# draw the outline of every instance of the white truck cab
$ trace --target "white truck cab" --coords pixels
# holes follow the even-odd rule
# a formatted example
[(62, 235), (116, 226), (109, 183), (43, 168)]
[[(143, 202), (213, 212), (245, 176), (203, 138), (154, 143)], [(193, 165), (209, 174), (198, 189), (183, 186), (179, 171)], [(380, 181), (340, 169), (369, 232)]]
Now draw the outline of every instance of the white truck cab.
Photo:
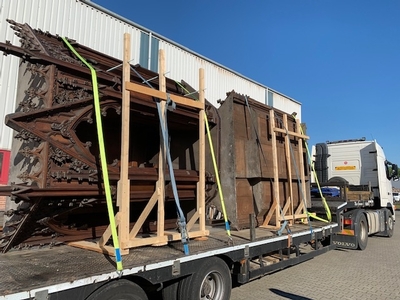
[(312, 161), (314, 172), (311, 180), (314, 185), (318, 181), (322, 188), (337, 189), (341, 191), (335, 194), (326, 192), (322, 189), (318, 193), (315, 187), (311, 190), (315, 204), (317, 198), (327, 198), (329, 207), (335, 207), (336, 219), (341, 225), (342, 232), (335, 236), (335, 241), (341, 245), (349, 245), (349, 248), (365, 249), (368, 235), (377, 234), (392, 236), (395, 222), (394, 194), (392, 188), (392, 181), (397, 179), (398, 167), (387, 160), (382, 147), (375, 140), (367, 141), (363, 139), (344, 140), (332, 142), (319, 143), (312, 147)]

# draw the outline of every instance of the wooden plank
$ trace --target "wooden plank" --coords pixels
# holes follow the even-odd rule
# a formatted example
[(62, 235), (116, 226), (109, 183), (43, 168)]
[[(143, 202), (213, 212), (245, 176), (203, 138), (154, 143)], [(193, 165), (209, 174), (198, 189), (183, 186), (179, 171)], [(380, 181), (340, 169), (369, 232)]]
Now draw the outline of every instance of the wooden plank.
[[(158, 176), (157, 189), (158, 202), (157, 215), (157, 236), (160, 237), (164, 236), (164, 230), (165, 210), (164, 206), (165, 196), (165, 164), (166, 154), (165, 143), (163, 139), (163, 134), (160, 126), (160, 137), (159, 160), (159, 166), (158, 170), (159, 172)], [(159, 88), (161, 92), (166, 92), (165, 64), (165, 57), (164, 52), (161, 48), (159, 51)], [(165, 116), (166, 102), (162, 100), (160, 104), (161, 116), (161, 122), (163, 122), (165, 128), (168, 126), (165, 120)], [(161, 241), (161, 243), (166, 243), (165, 241)]]
[(187, 231), (190, 231), (193, 226), (194, 226), (196, 222), (199, 218), (200, 216), (199, 211), (196, 211), (193, 215), (189, 221), (187, 221)]
[[(298, 187), (303, 191), (300, 195), (300, 202), (303, 203), (304, 210), (306, 208), (304, 204), (308, 201), (304, 198), (306, 193), (304, 192), (308, 189), (306, 189), (305, 177), (304, 168), (303, 149), (303, 141), (300, 137), (298, 145), (298, 151), (299, 163), (298, 165), (300, 174), (301, 182), (301, 186)], [(301, 134), (303, 133), (301, 127), (300, 121), (296, 119), (296, 124), (297, 132)], [(301, 212), (300, 211), (295, 213), (297, 214)], [(301, 206), (300, 204), (299, 207)]]
[(152, 237), (140, 238), (131, 239), (129, 242), (129, 248), (144, 246), (149, 245), (153, 245), (157, 246), (165, 244), (169, 243), (168, 242), (168, 236), (164, 236), (156, 236)]
[[(147, 87), (136, 83), (130, 82), (126, 82), (126, 87), (130, 92), (143, 94), (158, 98), (162, 100), (167, 100), (167, 93)], [(204, 103), (187, 98), (177, 95), (173, 94), (169, 94), (170, 99), (178, 104), (179, 104), (200, 109), (204, 109)]]
[(287, 215), (283, 217), (286, 220), (293, 220), (297, 219), (306, 218), (307, 216), (307, 214), (303, 213), (304, 214), (299, 214)]
[[(287, 179), (289, 187), (289, 197), (288, 201), (290, 201), (290, 213), (292, 214), (294, 213), (293, 200), (293, 193), (292, 172), (292, 165), (291, 156), (290, 139), (290, 135), (286, 133), (285, 140), (285, 154), (287, 166), (287, 175), (288, 173)], [(288, 123), (287, 116), (285, 113), (283, 116), (283, 122), (284, 128), (288, 129)], [(284, 215), (286, 211), (284, 209)]]
[[(282, 210), (282, 214), (285, 215), (289, 208), (290, 207), (292, 206), (293, 201), (291, 201), (291, 197), (289, 196), (286, 200), (285, 204)], [(292, 212), (289, 212), (289, 214), (292, 214)]]
[(119, 207), (120, 222), (118, 227), (120, 243), (120, 248), (124, 249), (129, 239), (130, 207), (130, 182), (128, 178), (129, 162), (129, 144), (130, 112), (130, 92), (126, 88), (125, 83), (130, 80), (130, 55), (131, 51), (130, 34), (126, 33), (124, 35), (123, 71), (122, 103), (121, 121), (122, 125), (121, 134), (121, 146), (120, 169), (120, 179), (118, 183), (117, 204)]
[[(309, 139), (309, 136), (305, 135), (304, 134), (291, 131), (288, 131), (289, 135), (304, 139)], [(285, 129), (283, 129), (275, 127), (274, 130), (274, 131), (286, 134), (287, 133)]]
[[(199, 181), (197, 185), (197, 211), (199, 215), (199, 223), (201, 231), (205, 231), (206, 221), (205, 210), (205, 178), (206, 176), (205, 167), (205, 117), (206, 119), (205, 113), (203, 108), (199, 112)], [(200, 67), (199, 72), (199, 101), (204, 107), (205, 101), (205, 91), (204, 69)]]
[(138, 233), (144, 222), (148, 216), (152, 209), (156, 203), (158, 199), (158, 194), (160, 194), (156, 191), (152, 196), (136, 222), (131, 231), (129, 236), (130, 240), (134, 239)]
[(304, 210), (305, 208), (304, 201), (301, 201), (303, 199), (300, 199), (300, 202), (298, 207), (297, 208), (295, 212), (296, 215), (301, 214)]
[[(112, 234), (111, 229), (111, 225), (108, 225), (108, 226), (101, 237), (100, 238), (98, 242), (98, 243), (100, 246), (104, 246), (108, 241), (111, 238)], [(119, 226), (120, 218), (120, 213), (118, 212), (115, 217), (116, 226), (118, 227)], [(121, 246), (120, 244), (120, 248), (123, 249)]]
[[(209, 230), (198, 230), (196, 231), (192, 231), (188, 232), (188, 235), (190, 239), (194, 238), (208, 236), (209, 234)], [(168, 235), (168, 240), (170, 241), (174, 241), (181, 240), (181, 234), (176, 232), (166, 232), (167, 237)], [(190, 243), (189, 246), (190, 248)]]
[(264, 225), (264, 224), (260, 226), (260, 228), (272, 230), (279, 230), (280, 228), (280, 226), (272, 225), (267, 225), (269, 224)]
[[(94, 251), (100, 253), (106, 254), (110, 256), (115, 256), (115, 251), (114, 247), (106, 245), (100, 245), (97, 243), (95, 243), (87, 241), (78, 241), (76, 242), (71, 242), (67, 243), (67, 245), (78, 248)], [(129, 250), (123, 249), (121, 249), (121, 255), (124, 255), (129, 254)]]
[[(273, 198), (275, 209), (275, 224), (273, 225), (277, 225), (280, 224), (280, 207), (279, 198), (280, 200), (279, 191), (279, 181), (278, 164), (277, 147), (276, 138), (276, 134), (274, 130), (272, 130), (271, 134), (272, 146), (273, 168), (273, 176), (274, 180), (273, 185)], [(275, 115), (274, 110), (271, 109), (269, 112), (269, 117), (270, 127), (271, 129), (275, 128)], [(263, 226), (268, 225), (267, 219), (263, 222)]]
[(269, 223), (271, 219), (273, 214), (275, 211), (277, 207), (277, 204), (275, 200), (274, 200), (270, 208), (266, 217), (265, 218), (263, 224), (259, 227), (263, 227), (268, 226)]
[(346, 195), (349, 200), (368, 200), (372, 198), (374, 194), (369, 191), (346, 191)]

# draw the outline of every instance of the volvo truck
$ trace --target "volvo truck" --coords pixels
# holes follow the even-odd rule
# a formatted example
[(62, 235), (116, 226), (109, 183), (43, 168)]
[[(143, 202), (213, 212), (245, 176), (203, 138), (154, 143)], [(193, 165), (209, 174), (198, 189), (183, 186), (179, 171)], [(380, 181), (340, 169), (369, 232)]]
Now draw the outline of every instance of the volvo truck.
[(333, 220), (339, 224), (341, 230), (332, 237), (332, 243), (340, 247), (362, 250), (366, 248), (369, 235), (382, 235), (391, 237), (393, 233), (395, 220), (395, 208), (393, 202), (392, 181), (398, 180), (398, 167), (386, 159), (383, 149), (375, 140), (371, 141), (361, 138), (362, 139), (343, 140), (316, 144), (313, 148), (312, 163), (315, 171), (312, 180), (312, 209), (317, 215), (323, 212), (321, 199), (325, 199), (333, 214)]

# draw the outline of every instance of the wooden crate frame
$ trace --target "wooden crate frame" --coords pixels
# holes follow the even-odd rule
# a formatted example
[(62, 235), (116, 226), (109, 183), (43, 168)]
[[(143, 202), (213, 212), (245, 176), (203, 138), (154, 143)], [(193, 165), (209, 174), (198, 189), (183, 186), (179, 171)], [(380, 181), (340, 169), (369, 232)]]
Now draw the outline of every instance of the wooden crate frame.
[[(128, 178), (129, 129), (130, 101), (130, 95), (135, 93), (148, 95), (159, 99), (162, 112), (166, 109), (166, 101), (169, 99), (181, 105), (198, 109), (199, 113), (199, 180), (197, 184), (196, 205), (196, 210), (188, 222), (186, 227), (189, 238), (203, 238), (208, 236), (210, 231), (206, 230), (205, 187), (205, 121), (204, 69), (199, 68), (199, 101), (176, 95), (166, 93), (165, 58), (163, 50), (159, 50), (159, 91), (145, 86), (130, 82), (130, 34), (124, 33), (124, 40), (123, 76), (122, 93), (122, 116), (121, 164), (120, 179), (118, 183), (117, 204), (119, 210), (115, 216), (115, 222), (118, 229), (118, 236), (120, 245), (121, 255), (128, 254), (130, 248), (148, 245), (161, 246), (173, 241), (181, 240), (180, 232), (164, 231), (165, 217), (164, 212), (165, 190), (164, 178), (165, 166), (165, 155), (159, 155), (159, 175), (155, 191), (133, 227), (130, 229), (130, 201), (129, 197), (130, 191), (130, 182)], [(69, 245), (115, 256), (115, 249), (107, 244), (111, 237), (111, 226), (108, 226), (100, 240), (96, 243), (84, 241), (72, 242)], [(139, 231), (149, 214), (157, 203), (157, 231), (149, 237), (138, 237)], [(165, 152), (161, 134), (160, 136), (160, 154)], [(194, 225), (198, 222), (198, 226)]]
[[(272, 229), (276, 230), (280, 228), (281, 222), (285, 221), (285, 220), (292, 224), (297, 220), (307, 218), (307, 212), (305, 194), (306, 188), (304, 168), (303, 149), (303, 140), (309, 139), (309, 137), (303, 134), (300, 127), (300, 122), (296, 118), (296, 131), (288, 131), (288, 125), (287, 114), (283, 114), (283, 125), (284, 129), (275, 126), (275, 113), (272, 108), (269, 113), (269, 124), (272, 129), (272, 142), (273, 172), (274, 176), (273, 181), (273, 201), (271, 206), (266, 215), (263, 224), (259, 227)], [(283, 209), (279, 203), (280, 198), (279, 187), (279, 176), (276, 134), (281, 133), (285, 135), (285, 152), (287, 172), (288, 176), (287, 180), (289, 185), (289, 195), (287, 199), (284, 199)], [(303, 191), (300, 196), (301, 198), (298, 206), (295, 211), (293, 203), (293, 191), (291, 167), (292, 162), (290, 144), (290, 135), (298, 138), (299, 145), (297, 153), (299, 165), (298, 166), (301, 185), (299, 188)]]

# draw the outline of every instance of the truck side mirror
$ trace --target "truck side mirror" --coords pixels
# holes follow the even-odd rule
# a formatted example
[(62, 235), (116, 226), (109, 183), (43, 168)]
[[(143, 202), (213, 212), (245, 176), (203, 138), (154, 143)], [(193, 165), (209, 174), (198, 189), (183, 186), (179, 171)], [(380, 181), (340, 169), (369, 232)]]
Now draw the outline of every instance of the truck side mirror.
[(394, 181), (398, 181), (399, 177), (398, 179), (398, 168), (397, 164), (393, 164), (392, 167), (392, 178)]

